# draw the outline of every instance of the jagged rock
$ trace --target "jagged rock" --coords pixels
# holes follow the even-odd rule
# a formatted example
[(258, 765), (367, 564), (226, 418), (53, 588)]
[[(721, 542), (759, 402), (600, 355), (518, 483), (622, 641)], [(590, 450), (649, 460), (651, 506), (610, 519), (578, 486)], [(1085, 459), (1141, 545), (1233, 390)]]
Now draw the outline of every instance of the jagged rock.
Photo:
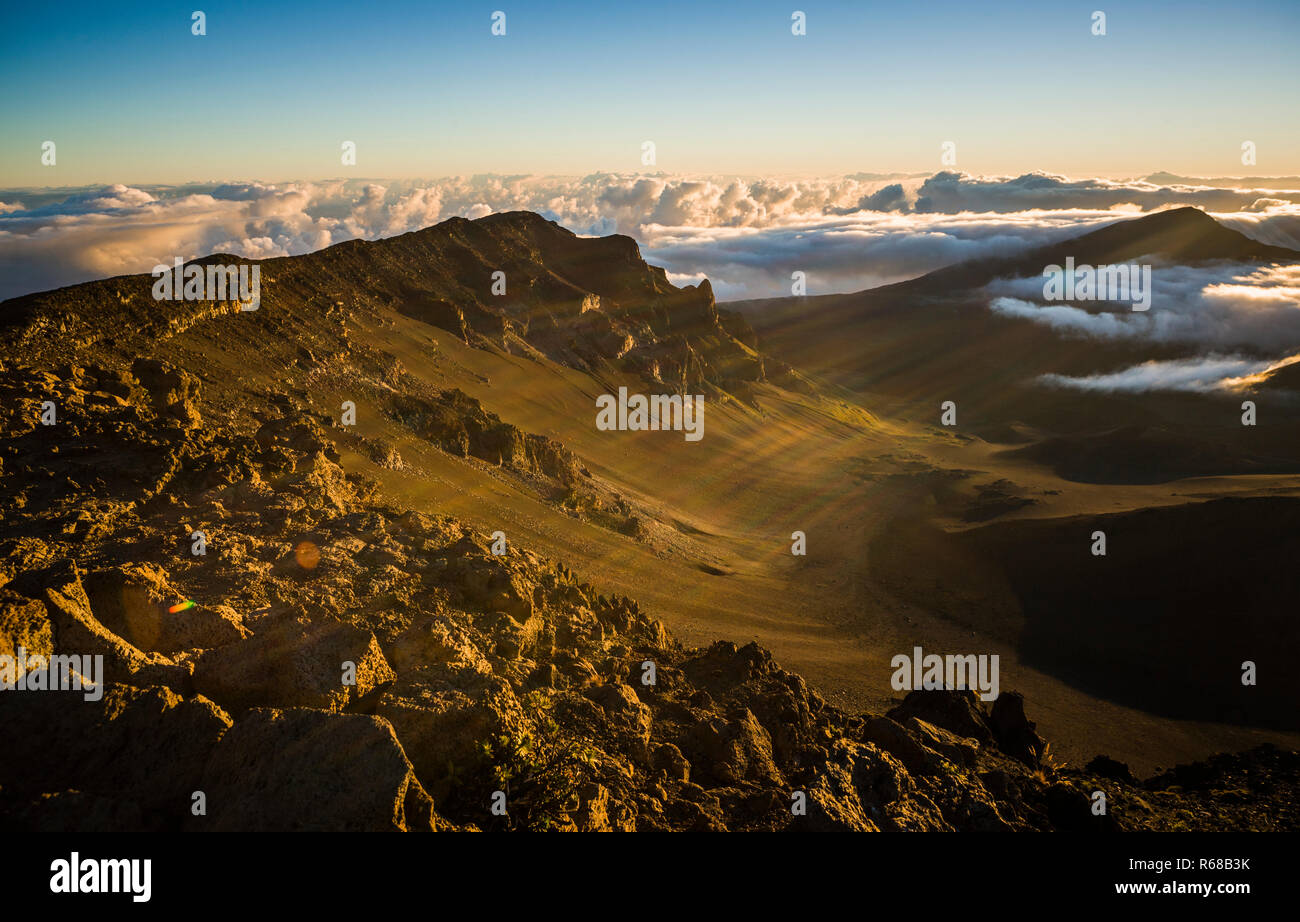
[(431, 614), (417, 620), (384, 649), (393, 667), (399, 674), (436, 664), (446, 664), (470, 669), (484, 675), (491, 675), (492, 667), (469, 636), (459, 627)]
[(140, 686), (161, 685), (184, 692), (191, 687), (191, 668), (158, 653), (142, 651), (101, 624), (95, 617), (81, 581), (79, 572), (69, 561), (51, 568), (43, 577), (45, 603), (53, 629), (53, 646), (56, 653), (83, 655), (102, 655), (104, 659), (104, 680)]
[(806, 792), (806, 816), (794, 818), (791, 828), (798, 830), (872, 832), (881, 831), (870, 813), (879, 814), (879, 810), (865, 807), (859, 795), (859, 782), (856, 776), (863, 771), (861, 764), (867, 757), (864, 747), (838, 740), (825, 763)]
[(292, 417), (288, 416), (265, 421), (253, 436), (256, 442), (265, 452), (275, 448), (282, 448), (297, 454), (313, 455), (323, 452), (330, 460), (339, 461), (338, 454), (326, 437), (318, 422), (310, 416)]
[(574, 824), (577, 830), (591, 832), (624, 831), (635, 831), (637, 825), (622, 805), (614, 801), (609, 790), (603, 785), (596, 783), (587, 783), (578, 792), (579, 807), (574, 816)]
[(959, 736), (971, 738), (983, 744), (990, 744), (994, 742), (993, 734), (988, 725), (986, 716), (973, 692), (969, 690), (918, 689), (908, 693), (901, 704), (887, 712), (887, 717), (904, 724), (909, 717), (916, 717)]
[(770, 736), (748, 708), (738, 708), (729, 712), (726, 718), (717, 717), (702, 721), (689, 731), (682, 743), (683, 749), (697, 769), (708, 773), (724, 783), (732, 783), (747, 780), (776, 784), (783, 784), (782, 776), (773, 758)]
[(252, 634), (229, 606), (195, 606), (177, 611), (170, 610), (183, 599), (168, 585), (166, 575), (160, 568), (147, 564), (129, 565), (88, 574), (83, 582), (93, 613), (101, 623), (141, 650), (171, 653), (189, 649), (214, 647), (244, 639)]
[(717, 641), (704, 652), (686, 662), (682, 668), (691, 681), (708, 690), (726, 689), (770, 675), (775, 668), (769, 652), (754, 643), (741, 647), (727, 641)]
[(1128, 765), (1105, 755), (1098, 755), (1087, 764), (1085, 768), (1090, 773), (1103, 777), (1121, 781), (1131, 784), (1136, 781)]
[(162, 686), (144, 689), (108, 683), (100, 700), (87, 700), (81, 691), (0, 693), (0, 726), (5, 727), (4, 758), (0, 760), (0, 788), (35, 794), (75, 790), (139, 804), (151, 825), (177, 828), (189, 813), (192, 793), (197, 790), (206, 760), (232, 722), (215, 704), (201, 697), (184, 699)]
[(207, 796), (207, 816), (190, 817), (188, 829), (219, 831), (433, 831), (435, 824), (434, 804), (421, 785), (390, 724), (380, 717), (354, 714), (337, 715), (314, 709), (255, 709), (242, 716), (214, 750), (203, 772), (201, 786)]
[(340, 466), (323, 452), (317, 452), (295, 468), (295, 472), (302, 475), (291, 488), (302, 494), (307, 506), (314, 510), (332, 513), (343, 513), (348, 511), (356, 497), (356, 492)]
[[(262, 707), (312, 707), (336, 712), (395, 678), (373, 634), (345, 623), (328, 620), (287, 619), (258, 629), (251, 638), (206, 651), (197, 660), (194, 672), (194, 688), (233, 711)], [(355, 685), (343, 685), (344, 663), (355, 665)]]
[(389, 721), (420, 776), (438, 803), (450, 795), (455, 785), (472, 776), (486, 764), (483, 743), (521, 725), (522, 715), (520, 706), (508, 683), (499, 678), (466, 669), (427, 669), (416, 672), (412, 679), (399, 682), (385, 692), (376, 707), (375, 713)]
[(460, 587), (468, 604), (485, 611), (503, 611), (521, 625), (527, 624), (532, 617), (534, 608), (531, 587), (505, 564), (493, 557), (476, 557), (466, 556), (452, 559), (444, 578)]
[(39, 655), (48, 657), (53, 652), (52, 631), (45, 604), (6, 588), (0, 590), (0, 656), (17, 657), (20, 647), (29, 655)]
[(909, 717), (905, 725), (907, 729), (923, 746), (956, 764), (968, 767), (976, 764), (979, 745), (974, 739), (963, 738), (915, 717)]
[(663, 743), (653, 747), (651, 755), (651, 762), (654, 769), (662, 773), (671, 780), (685, 782), (690, 780), (690, 764), (678, 747), (670, 743)]
[(131, 371), (148, 395), (153, 408), (157, 413), (174, 418), (186, 428), (196, 428), (202, 420), (194, 403), (199, 393), (199, 381), (195, 376), (162, 360), (139, 358), (131, 365)]
[(583, 694), (603, 709), (611, 722), (619, 729), (629, 733), (644, 743), (649, 741), (651, 733), (652, 714), (650, 708), (643, 704), (630, 686), (620, 683), (611, 683), (587, 689)]
[(927, 773), (936, 771), (941, 767), (942, 758), (939, 754), (926, 746), (904, 727), (889, 717), (875, 717), (864, 720), (863, 731), (864, 739), (878, 746), (898, 759), (912, 773)]
[(989, 724), (999, 747), (1006, 753), (1032, 767), (1037, 766), (1046, 748), (1046, 742), (1035, 731), (1035, 724), (1029, 721), (1025, 715), (1023, 695), (1017, 692), (1004, 692), (994, 701), (989, 720)]

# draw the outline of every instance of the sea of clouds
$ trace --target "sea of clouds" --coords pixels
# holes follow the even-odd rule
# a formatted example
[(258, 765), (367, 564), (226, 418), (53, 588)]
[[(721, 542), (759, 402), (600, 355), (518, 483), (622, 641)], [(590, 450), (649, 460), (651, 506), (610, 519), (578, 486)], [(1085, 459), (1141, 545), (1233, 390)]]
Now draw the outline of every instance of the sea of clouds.
[(303, 254), (354, 238), (375, 239), (417, 230), (454, 216), (477, 218), (497, 211), (534, 210), (581, 235), (627, 234), (639, 241), (649, 262), (665, 267), (679, 283), (709, 277), (721, 300), (789, 295), (792, 271), (806, 273), (809, 294), (851, 291), (909, 278), (964, 259), (1007, 255), (1146, 211), (1186, 204), (1198, 205), (1259, 240), (1300, 248), (1300, 179), (1258, 180), (1247, 190), (1164, 176), (1123, 182), (1032, 174), (999, 178), (947, 172), (926, 175), (868, 174), (793, 180), (598, 174), (581, 177), (479, 176), (431, 180), (197, 184), (182, 186), (116, 186), (60, 190), (0, 190), (0, 299), (113, 275), (147, 272), (157, 264), (222, 252), (254, 258)]
[[(638, 241), (648, 262), (664, 267), (678, 285), (709, 278), (720, 301), (789, 296), (794, 272), (804, 272), (808, 295), (854, 291), (908, 279), (962, 260), (1008, 256), (1150, 211), (1185, 205), (1202, 207), (1224, 224), (1263, 242), (1300, 249), (1300, 178), (1198, 179), (1159, 174), (1133, 180), (1075, 179), (1039, 173), (1000, 178), (941, 171), (936, 174), (870, 174), (804, 179), (697, 177), (598, 173), (580, 177), (486, 175), (432, 180), (208, 183), (179, 186), (115, 186), (73, 189), (0, 190), (0, 299), (109, 276), (149, 272), (153, 266), (218, 252), (257, 258), (304, 254), (352, 239), (377, 239), (416, 230), (455, 216), (474, 218), (508, 210), (533, 210), (581, 235), (627, 234)], [(1184, 342), (1240, 364), (1212, 381), (1228, 380), (1232, 371), (1285, 357), (1257, 353), (1300, 346), (1295, 271), (1271, 274), (1236, 265), (1156, 274), (1157, 307), (1147, 314), (1085, 311), (1069, 305), (1041, 303), (1041, 279), (1007, 280), (990, 287), (991, 310), (1052, 326), (1067, 335), (1148, 338)], [(1058, 385), (1108, 389), (1218, 386), (1188, 381), (1187, 368), (1149, 369), (1127, 376), (1051, 381)]]

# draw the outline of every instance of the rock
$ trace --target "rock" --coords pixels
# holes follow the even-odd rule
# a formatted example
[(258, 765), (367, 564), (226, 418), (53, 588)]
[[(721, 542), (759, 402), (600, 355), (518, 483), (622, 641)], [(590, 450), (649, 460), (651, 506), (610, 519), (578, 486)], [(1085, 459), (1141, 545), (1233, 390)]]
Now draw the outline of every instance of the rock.
[(356, 494), (343, 469), (323, 452), (318, 452), (296, 467), (294, 472), (300, 475), (292, 488), (302, 495), (308, 508), (320, 512), (336, 514), (347, 512), (351, 507)]
[(636, 825), (629, 811), (613, 799), (609, 790), (603, 785), (594, 782), (583, 785), (577, 792), (579, 806), (573, 817), (577, 830), (586, 832), (635, 831)]
[(898, 759), (910, 772), (918, 774), (939, 771), (942, 759), (938, 753), (926, 747), (897, 722), (889, 717), (873, 717), (865, 719), (863, 727), (863, 739), (874, 744)]
[(505, 564), (492, 557), (463, 556), (452, 559), (444, 577), (460, 587), (468, 605), (487, 612), (502, 611), (509, 615), (520, 625), (527, 625), (532, 618), (534, 611), (531, 587)]
[(417, 772), (437, 802), (441, 802), (451, 795), (455, 786), (484, 768), (486, 761), (483, 743), (521, 725), (522, 715), (518, 700), (505, 681), (466, 669), (452, 670), (429, 670), (399, 682), (385, 692), (376, 707), (375, 714), (390, 722)]
[(583, 695), (601, 707), (610, 722), (618, 730), (626, 733), (643, 744), (648, 743), (651, 735), (652, 712), (649, 707), (642, 703), (633, 689), (628, 685), (616, 682), (597, 686), (587, 689)]
[(74, 790), (139, 803), (150, 825), (178, 829), (190, 810), (192, 792), (197, 789), (207, 759), (231, 723), (222, 709), (202, 697), (184, 699), (164, 687), (143, 689), (108, 683), (99, 702), (86, 700), (81, 692), (0, 692), (0, 726), (4, 726), (4, 758), (0, 760), (0, 788), (36, 794)]
[(145, 653), (104, 626), (94, 617), (77, 569), (69, 561), (51, 568), (43, 575), (45, 603), (53, 629), (53, 645), (56, 653), (83, 655), (102, 655), (104, 659), (104, 679), (139, 686), (162, 685), (186, 693), (191, 687), (190, 669), (158, 653)]
[(1085, 770), (1090, 773), (1103, 777), (1135, 785), (1136, 781), (1127, 763), (1112, 759), (1106, 755), (1098, 755), (1086, 765)]
[(194, 404), (199, 392), (199, 381), (195, 376), (162, 360), (139, 358), (132, 363), (131, 371), (148, 395), (154, 412), (174, 418), (186, 428), (195, 428), (200, 424), (201, 418)]
[(1046, 748), (1046, 742), (1035, 731), (1035, 724), (1029, 721), (1025, 715), (1023, 695), (1017, 692), (1004, 692), (994, 701), (989, 722), (998, 746), (1002, 751), (1031, 767), (1037, 767)]
[[(233, 712), (260, 707), (312, 707), (337, 712), (395, 678), (372, 633), (339, 621), (323, 618), (314, 620), (283, 620), (259, 629), (251, 638), (204, 652), (195, 662), (194, 687)], [(355, 685), (343, 685), (344, 662), (355, 665)]]
[(395, 671), (402, 673), (437, 664), (446, 664), (467, 668), (485, 675), (491, 674), (493, 668), (466, 632), (458, 626), (435, 616), (425, 616), (416, 621), (384, 649)]
[(712, 694), (719, 690), (760, 679), (771, 674), (775, 668), (769, 652), (752, 642), (742, 648), (731, 642), (717, 641), (702, 654), (684, 663), (682, 669), (693, 683), (701, 686)]
[(29, 655), (49, 656), (53, 653), (52, 630), (45, 604), (6, 588), (0, 590), (0, 656), (18, 657), (18, 651), (20, 647)]
[(93, 612), (100, 622), (141, 650), (172, 653), (190, 649), (215, 647), (247, 638), (251, 633), (232, 609), (223, 605), (210, 607), (199, 605), (173, 612), (172, 607), (184, 601), (167, 583), (165, 574), (160, 568), (147, 564), (129, 564), (124, 566), (87, 575), (83, 582)]
[(683, 746), (698, 771), (704, 771), (726, 784), (747, 780), (783, 785), (783, 778), (773, 759), (770, 736), (747, 707), (730, 711), (727, 718), (712, 718), (701, 722), (688, 731)]
[(336, 715), (318, 709), (254, 709), (240, 718), (215, 749), (203, 772), (201, 788), (207, 796), (207, 816), (191, 817), (186, 827), (192, 830), (237, 831), (432, 831), (435, 826), (434, 804), (420, 784), (390, 724), (380, 717), (352, 714)]
[(687, 782), (690, 778), (690, 764), (678, 747), (670, 743), (664, 743), (653, 746), (651, 756), (651, 763), (655, 770), (661, 772), (673, 781)]
[(860, 799), (855, 774), (859, 771), (858, 756), (863, 750), (854, 744), (841, 742), (836, 745), (830, 756), (806, 791), (806, 815), (802, 817), (795, 816), (790, 828), (797, 830), (818, 831), (878, 832), (879, 828)]
[(887, 717), (904, 724), (909, 717), (916, 717), (959, 736), (971, 738), (983, 744), (993, 744), (993, 735), (981, 706), (973, 692), (967, 689), (954, 690), (946, 689), (918, 689), (908, 693), (901, 704), (887, 712)]
[(956, 765), (968, 767), (974, 766), (977, 760), (979, 745), (975, 740), (963, 738), (915, 717), (909, 717), (905, 725), (906, 729), (926, 748), (939, 754)]

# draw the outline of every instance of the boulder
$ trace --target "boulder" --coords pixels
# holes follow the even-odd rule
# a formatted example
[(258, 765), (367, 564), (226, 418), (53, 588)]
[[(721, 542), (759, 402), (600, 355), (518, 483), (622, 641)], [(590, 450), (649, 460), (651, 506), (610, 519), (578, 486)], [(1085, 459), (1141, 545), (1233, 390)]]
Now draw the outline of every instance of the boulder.
[(483, 743), (522, 725), (522, 713), (519, 703), (508, 683), (501, 679), (462, 668), (451, 670), (429, 670), (411, 679), (405, 678), (386, 691), (376, 706), (375, 713), (390, 722), (421, 779), (438, 802), (445, 800), (460, 782), (480, 771), (486, 763)]
[(82, 692), (0, 692), (0, 726), (4, 727), (4, 757), (0, 759), (0, 786), (6, 790), (39, 794), (74, 790), (137, 803), (150, 825), (178, 829), (190, 810), (192, 793), (198, 788), (205, 763), (231, 722), (221, 709), (203, 697), (183, 698), (163, 686), (144, 689), (109, 683), (99, 701), (86, 700)]
[(144, 652), (103, 625), (95, 617), (76, 568), (70, 561), (48, 569), (42, 577), (44, 600), (53, 630), (53, 646), (56, 653), (83, 655), (102, 655), (104, 659), (103, 679), (139, 686), (162, 685), (186, 693), (191, 689), (190, 668), (156, 652)]
[(195, 428), (200, 424), (201, 418), (194, 404), (199, 392), (199, 381), (194, 375), (163, 360), (139, 358), (132, 363), (131, 372), (146, 392), (155, 413), (173, 418), (186, 428)]
[(431, 831), (436, 827), (432, 801), (419, 782), (390, 724), (381, 718), (357, 714), (339, 715), (316, 709), (294, 708), (290, 709), (256, 709), (246, 713), (222, 739), (204, 769), (201, 785), (207, 800), (207, 816), (191, 816), (186, 827), (191, 830), (234, 831)]
[(701, 721), (688, 731), (682, 747), (697, 770), (706, 772), (721, 782), (730, 784), (745, 780), (778, 784), (783, 784), (782, 776), (774, 761), (770, 736), (750, 710), (742, 707), (729, 711), (726, 718), (716, 717)]
[(993, 743), (993, 735), (982, 707), (973, 692), (967, 689), (917, 689), (909, 693), (899, 705), (887, 712), (887, 716), (900, 723), (905, 723), (909, 717), (916, 717), (959, 736), (973, 739), (983, 744)]
[(635, 691), (628, 685), (621, 683), (610, 683), (589, 688), (584, 693), (586, 697), (600, 706), (611, 724), (617, 729), (628, 733), (643, 744), (650, 740), (652, 719), (650, 708), (641, 702)]
[(171, 610), (185, 600), (167, 584), (166, 574), (159, 568), (148, 564), (129, 564), (124, 566), (88, 574), (83, 582), (93, 613), (102, 624), (143, 651), (173, 653), (188, 649), (217, 647), (252, 635), (232, 608), (222, 605), (213, 606), (197, 605), (178, 611)]
[[(337, 712), (395, 678), (373, 634), (343, 622), (325, 618), (310, 620), (302, 618), (280, 620), (260, 629), (251, 638), (206, 651), (195, 661), (194, 688), (233, 711), (262, 707), (311, 707)], [(355, 666), (355, 685), (343, 684), (345, 662)]]
[(999, 748), (1005, 753), (1031, 767), (1037, 767), (1046, 748), (1046, 741), (1036, 733), (1036, 725), (1025, 716), (1023, 695), (1017, 692), (1004, 692), (994, 701), (989, 720), (989, 724)]

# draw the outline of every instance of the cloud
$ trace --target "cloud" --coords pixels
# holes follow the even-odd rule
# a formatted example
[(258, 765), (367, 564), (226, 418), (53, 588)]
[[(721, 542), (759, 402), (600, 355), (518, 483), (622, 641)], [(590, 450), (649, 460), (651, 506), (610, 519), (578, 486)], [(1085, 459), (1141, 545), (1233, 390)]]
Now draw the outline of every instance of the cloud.
[(191, 184), (184, 187), (119, 185), (71, 190), (0, 190), (0, 299), (117, 274), (148, 272), (156, 264), (223, 251), (254, 258), (303, 254), (355, 238), (376, 239), (419, 229), (454, 216), (473, 217), (516, 209), (534, 210), (582, 235), (628, 234), (640, 242), (646, 259), (683, 278), (709, 277), (721, 299), (788, 295), (791, 271), (805, 271), (811, 294), (856, 290), (912, 277), (964, 259), (1003, 256), (1100, 226), (1141, 210), (1189, 201), (1222, 209), (1216, 217), (1257, 239), (1300, 248), (1300, 193), (1283, 189), (1212, 189), (1182, 182), (1073, 180), (1041, 174), (988, 178), (956, 173), (925, 175), (869, 174), (799, 180), (597, 173), (581, 177), (487, 175), (430, 180)]
[(954, 172), (941, 172), (925, 180), (917, 190), (914, 209), (919, 212), (959, 213), (963, 211), (1003, 213), (1034, 209), (1079, 209), (1102, 210), (1131, 204), (1145, 211), (1182, 205), (1190, 205), (1213, 211), (1236, 212), (1252, 206), (1258, 199), (1265, 198), (1288, 204), (1300, 204), (1300, 191), (1293, 186), (1289, 189), (1226, 187), (1198, 184), (1193, 181), (1162, 183), (1144, 179), (1118, 181), (1105, 179), (1074, 179), (1038, 172), (1012, 177), (980, 177)]
[(792, 271), (804, 271), (809, 295), (858, 290), (915, 277), (946, 265), (969, 259), (1007, 256), (1072, 235), (1115, 219), (1109, 214), (1055, 214), (1035, 212), (1014, 216), (926, 216), (889, 213), (861, 213), (837, 218), (816, 217), (787, 221), (775, 227), (710, 228), (647, 226), (642, 229), (647, 259), (679, 274), (702, 273), (709, 277), (720, 300), (789, 296)]
[(1204, 393), (1235, 390), (1259, 382), (1278, 369), (1300, 362), (1300, 353), (1280, 360), (1263, 360), (1234, 355), (1224, 356), (1217, 355), (1160, 361), (1152, 360), (1117, 372), (1079, 377), (1051, 374), (1040, 377), (1043, 384), (1079, 390), (1110, 392), (1142, 392), (1164, 390)]
[(1000, 280), (987, 287), (994, 297), (989, 306), (994, 313), (1042, 324), (1070, 336), (1138, 340), (1169, 344), (1186, 344), (1207, 350), (1243, 349), (1276, 355), (1279, 350), (1300, 351), (1300, 265), (1261, 267), (1250, 264), (1223, 264), (1202, 267), (1155, 267), (1152, 274), (1153, 295), (1150, 310), (1135, 313), (1129, 306), (1089, 310), (1069, 304), (1027, 300), (1032, 296), (1041, 298), (1044, 278)]

